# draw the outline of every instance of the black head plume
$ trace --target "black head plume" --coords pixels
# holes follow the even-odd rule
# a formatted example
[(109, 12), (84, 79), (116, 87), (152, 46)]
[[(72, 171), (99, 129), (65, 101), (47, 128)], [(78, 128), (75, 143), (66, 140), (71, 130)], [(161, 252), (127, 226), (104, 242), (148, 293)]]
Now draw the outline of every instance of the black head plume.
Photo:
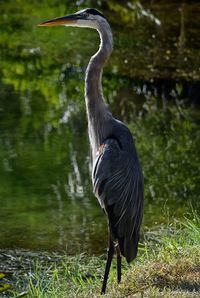
[(92, 15), (98, 15), (106, 19), (104, 15), (102, 13), (96, 9), (90, 8), (88, 8), (84, 11)]

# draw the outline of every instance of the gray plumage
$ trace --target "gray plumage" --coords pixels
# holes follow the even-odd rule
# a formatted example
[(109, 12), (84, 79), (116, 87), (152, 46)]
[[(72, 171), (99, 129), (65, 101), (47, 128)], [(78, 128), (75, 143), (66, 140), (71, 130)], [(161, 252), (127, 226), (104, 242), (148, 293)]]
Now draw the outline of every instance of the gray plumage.
[(108, 217), (109, 231), (109, 247), (102, 289), (102, 293), (105, 293), (110, 268), (115, 248), (117, 255), (117, 278), (119, 283), (121, 279), (121, 254), (125, 257), (127, 262), (131, 262), (137, 255), (138, 244), (143, 213), (143, 177), (133, 139), (129, 129), (121, 122), (113, 117), (104, 100), (101, 81), (103, 68), (107, 61), (113, 49), (113, 41), (111, 29), (106, 19), (101, 13), (94, 9), (85, 9), (69, 16), (59, 18), (44, 22), (39, 26), (52, 26), (59, 25), (83, 27), (87, 27), (95, 29), (99, 32), (101, 42), (99, 49), (96, 54), (91, 57), (86, 71), (85, 86), (85, 98), (88, 122), (88, 129), (92, 155), (93, 170), (92, 177), (93, 187), (94, 193)]
[(131, 134), (125, 125), (116, 121), (113, 125), (113, 130), (111, 135), (106, 138), (94, 164), (93, 177), (94, 192), (99, 201), (101, 206), (105, 209), (108, 215), (110, 228), (114, 238), (119, 241), (120, 250), (122, 255), (123, 255), (129, 263), (131, 261), (136, 257), (139, 238), (139, 233), (143, 211), (143, 180), (137, 156)]

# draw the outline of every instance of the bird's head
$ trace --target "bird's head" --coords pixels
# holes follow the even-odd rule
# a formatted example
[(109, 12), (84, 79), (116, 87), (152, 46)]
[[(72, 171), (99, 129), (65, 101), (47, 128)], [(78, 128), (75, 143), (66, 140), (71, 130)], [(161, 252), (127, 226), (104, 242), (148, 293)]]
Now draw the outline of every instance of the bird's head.
[(89, 8), (84, 9), (73, 14), (62, 17), (52, 19), (44, 22), (38, 25), (39, 26), (57, 26), (61, 25), (64, 26), (68, 26), (83, 27), (96, 29), (98, 30), (101, 24), (106, 22), (106, 19), (102, 13), (95, 9)]

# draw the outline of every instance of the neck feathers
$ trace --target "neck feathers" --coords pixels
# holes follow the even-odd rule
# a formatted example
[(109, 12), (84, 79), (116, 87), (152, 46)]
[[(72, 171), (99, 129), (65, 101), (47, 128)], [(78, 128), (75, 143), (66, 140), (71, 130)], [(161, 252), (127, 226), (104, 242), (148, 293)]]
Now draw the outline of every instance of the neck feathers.
[(109, 133), (109, 124), (112, 116), (105, 103), (104, 100), (102, 88), (102, 74), (103, 68), (109, 57), (112, 51), (113, 46), (112, 33), (109, 25), (106, 20), (98, 26), (98, 30), (100, 37), (101, 41), (99, 49), (95, 55), (91, 57), (86, 71), (85, 88), (85, 95), (86, 105), (88, 120), (89, 133), (90, 141), (94, 157), (98, 148)]

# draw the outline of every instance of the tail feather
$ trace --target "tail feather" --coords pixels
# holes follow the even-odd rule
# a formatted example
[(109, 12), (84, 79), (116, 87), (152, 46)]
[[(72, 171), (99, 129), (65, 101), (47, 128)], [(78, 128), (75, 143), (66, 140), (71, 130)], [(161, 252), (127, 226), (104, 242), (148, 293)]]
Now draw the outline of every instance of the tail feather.
[(109, 220), (109, 223), (110, 229), (115, 239), (118, 241), (121, 254), (125, 257), (128, 263), (129, 263), (136, 258), (138, 250), (138, 244), (140, 236), (140, 235), (138, 231), (134, 231), (130, 237), (126, 236), (120, 237), (118, 231), (117, 224), (119, 220), (119, 218), (115, 216), (113, 209), (113, 205), (109, 206), (107, 206), (107, 212)]
[(138, 249), (138, 244), (140, 236), (139, 233), (134, 233), (131, 239), (127, 238), (118, 238), (118, 241), (120, 249), (121, 254), (125, 257), (128, 263), (129, 263), (135, 259), (137, 255)]
[(124, 241), (124, 255), (128, 263), (129, 263), (136, 258), (138, 250), (139, 234), (140, 233), (134, 233), (135, 235), (130, 239), (125, 238)]

